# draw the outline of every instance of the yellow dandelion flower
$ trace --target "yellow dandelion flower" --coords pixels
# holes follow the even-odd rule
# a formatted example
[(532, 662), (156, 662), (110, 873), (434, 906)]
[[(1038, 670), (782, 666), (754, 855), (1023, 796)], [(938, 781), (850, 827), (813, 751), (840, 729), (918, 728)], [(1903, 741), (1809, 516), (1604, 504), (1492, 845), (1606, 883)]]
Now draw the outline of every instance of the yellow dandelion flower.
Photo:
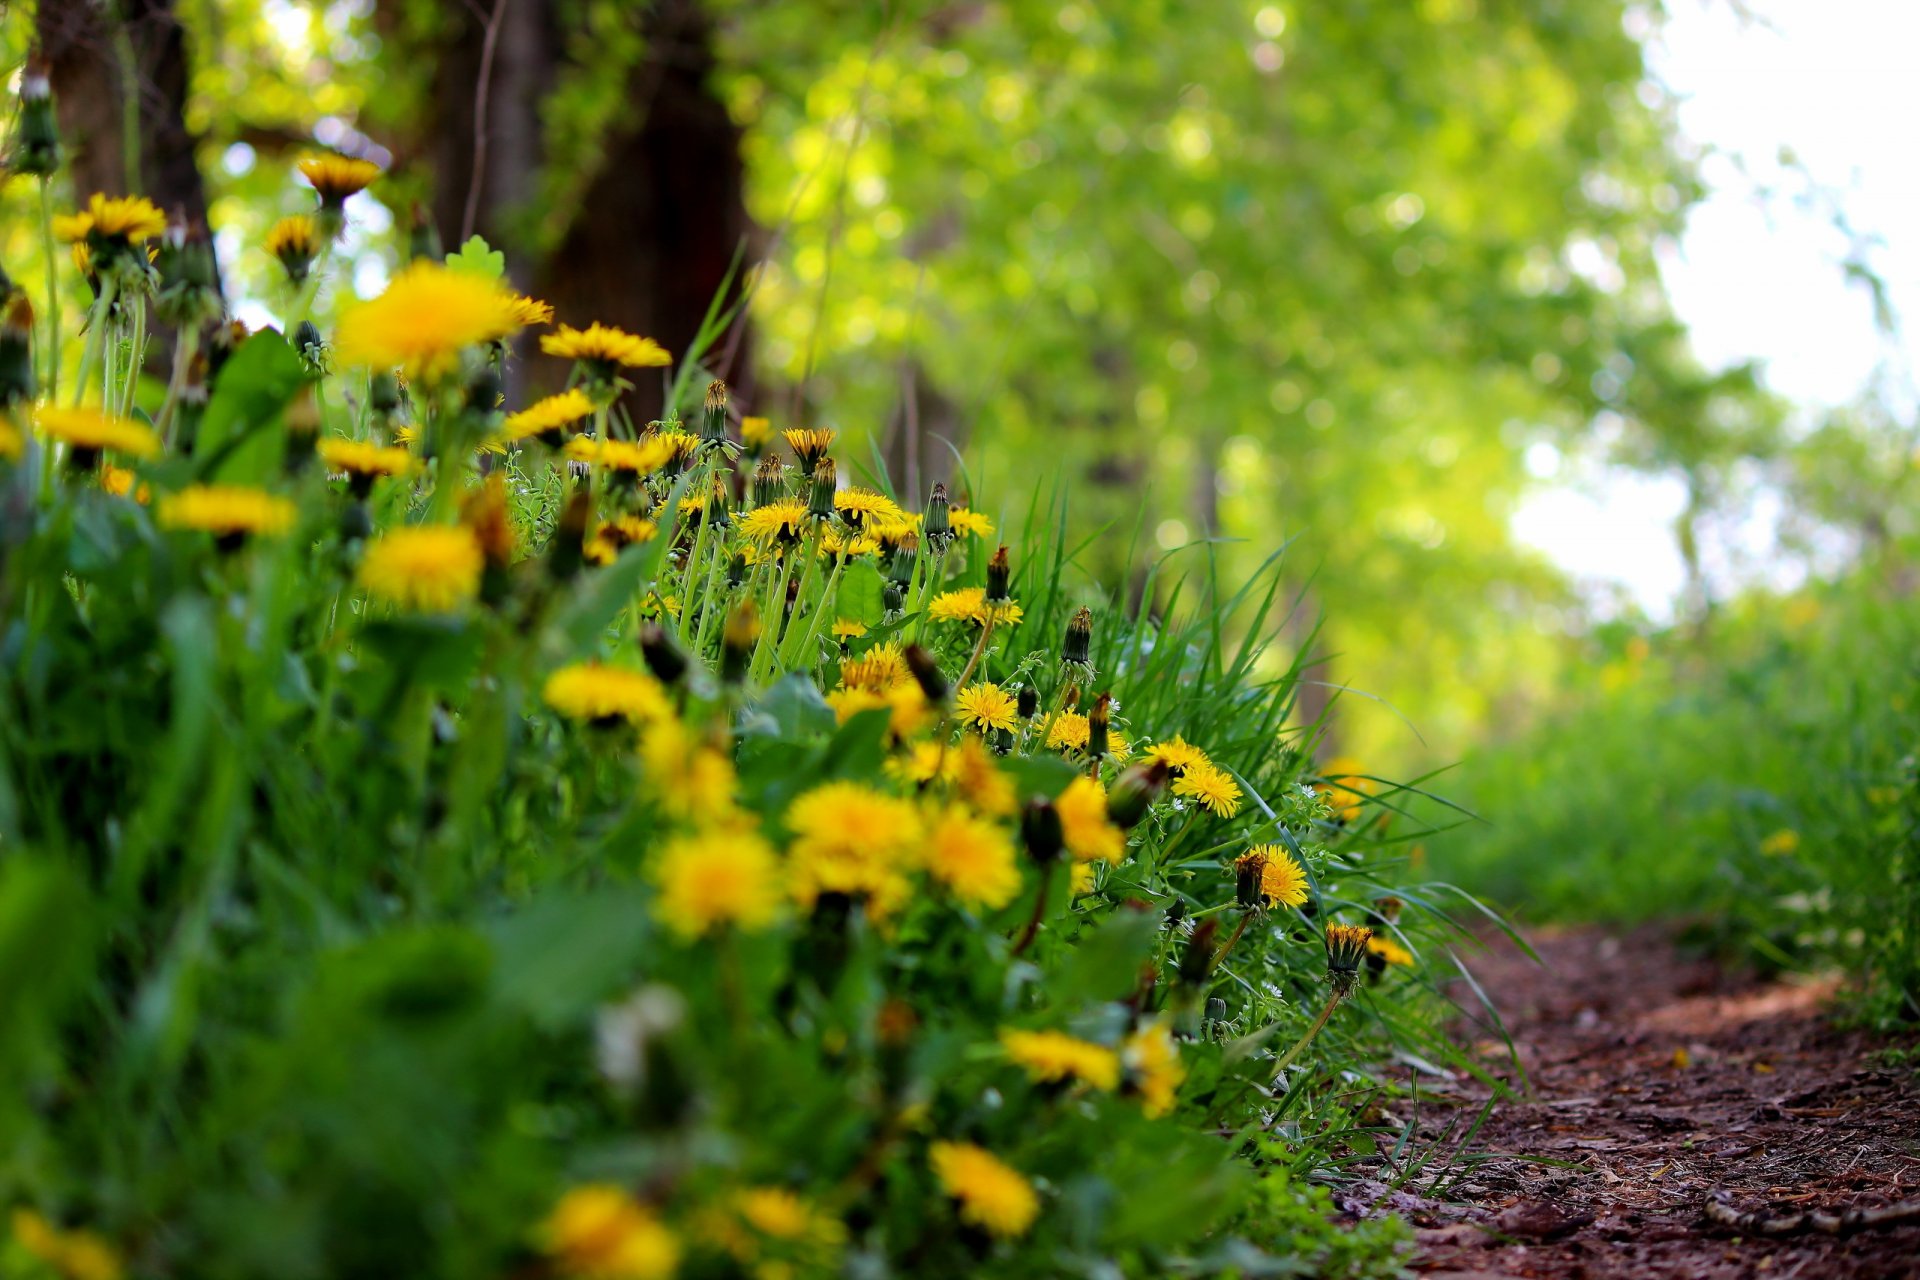
[(105, 492), (120, 497), (131, 497), (139, 504), (146, 505), (151, 499), (151, 487), (144, 483), (136, 483), (135, 473), (128, 469), (103, 462), (98, 474), (98, 483)]
[(964, 507), (952, 507), (949, 511), (949, 524), (952, 531), (956, 534), (968, 535), (980, 538), (991, 538), (994, 533), (994, 527), (990, 518), (983, 514)]
[[(1049, 748), (1071, 752), (1084, 752), (1088, 747), (1090, 736), (1090, 725), (1088, 717), (1076, 712), (1064, 711), (1056, 715), (1048, 731), (1046, 744)], [(1110, 727), (1108, 733), (1108, 758), (1121, 761), (1127, 760), (1132, 746), (1126, 735), (1116, 728)]]
[(1781, 829), (1767, 836), (1759, 845), (1761, 854), (1772, 857), (1781, 857), (1790, 856), (1798, 851), (1801, 843), (1801, 838), (1798, 832), (1792, 829)]
[(1379, 935), (1374, 935), (1367, 940), (1366, 946), (1369, 954), (1378, 957), (1385, 963), (1390, 965), (1409, 966), (1414, 965), (1414, 956), (1409, 950), (1393, 939)]
[(1070, 868), (1069, 891), (1070, 897), (1079, 897), (1092, 891), (1095, 886), (1096, 876), (1091, 862), (1074, 862)]
[(1106, 789), (1098, 780), (1082, 776), (1074, 778), (1055, 801), (1056, 811), (1061, 819), (1063, 840), (1069, 853), (1074, 859), (1084, 862), (1098, 860), (1117, 864), (1125, 854), (1125, 833), (1109, 819)]
[(984, 1149), (970, 1144), (936, 1142), (930, 1148), (929, 1163), (942, 1189), (958, 1203), (960, 1219), (998, 1236), (1006, 1238), (1023, 1236), (1039, 1213), (1039, 1198), (1028, 1179)]
[(720, 828), (668, 840), (656, 859), (655, 878), (661, 892), (653, 905), (657, 919), (684, 938), (692, 938), (729, 925), (748, 932), (766, 928), (777, 918), (784, 896), (780, 864), (772, 848), (757, 834), (746, 828)]
[(138, 196), (110, 197), (102, 193), (93, 193), (86, 209), (75, 214), (57, 217), (53, 221), (53, 233), (64, 242), (79, 242), (94, 238), (138, 243), (163, 234), (168, 226), (165, 214), (148, 199)]
[(1145, 752), (1149, 759), (1165, 761), (1171, 776), (1178, 778), (1190, 767), (1211, 765), (1211, 760), (1202, 749), (1186, 742), (1183, 737), (1176, 735), (1173, 739), (1153, 746)]
[(792, 1191), (782, 1188), (765, 1187), (744, 1189), (735, 1195), (733, 1203), (742, 1220), (762, 1235), (782, 1241), (803, 1242), (832, 1247), (845, 1243), (846, 1229), (842, 1222), (812, 1205)]
[(790, 805), (785, 821), (794, 838), (790, 851), (793, 893), (800, 905), (810, 908), (823, 891), (866, 897), (872, 914), (884, 917), (904, 901), (911, 890), (902, 870), (912, 863), (924, 836), (918, 813), (911, 803), (854, 782), (830, 782), (804, 793)]
[(858, 638), (865, 635), (868, 629), (865, 623), (853, 619), (837, 618), (832, 625), (831, 632), (834, 637), (844, 641)]
[(293, 524), (296, 513), (294, 503), (260, 489), (234, 486), (194, 485), (161, 499), (156, 512), (159, 525), (167, 528), (209, 532), (224, 540), (284, 532)]
[(1012, 730), (1018, 723), (1017, 704), (1014, 696), (995, 683), (982, 681), (971, 684), (958, 691), (955, 700), (955, 709), (962, 723), (970, 725), (984, 733), (993, 730)]
[(1184, 1081), (1186, 1073), (1178, 1048), (1164, 1020), (1157, 1020), (1140, 1028), (1122, 1043), (1121, 1057), (1128, 1074), (1130, 1087), (1139, 1093), (1145, 1114), (1151, 1119), (1172, 1111), (1180, 1084)]
[(1361, 774), (1363, 767), (1359, 761), (1350, 757), (1337, 757), (1326, 762), (1320, 772), (1321, 782), (1315, 789), (1329, 804), (1334, 820), (1350, 823), (1360, 815), (1371, 786)]
[(1000, 1032), (1000, 1040), (1010, 1059), (1025, 1069), (1033, 1080), (1046, 1083), (1058, 1083), (1077, 1079), (1104, 1091), (1118, 1087), (1121, 1068), (1120, 1056), (1112, 1049), (1056, 1031), (1027, 1031), (1007, 1029)]
[(833, 430), (824, 428), (802, 428), (783, 431), (782, 436), (805, 472), (810, 475), (820, 459), (826, 455), (835, 440), (836, 434)]
[[(884, 767), (888, 775), (901, 783), (921, 787), (936, 781), (951, 781), (959, 774), (960, 752), (944, 744), (929, 741), (915, 743), (904, 753), (890, 757)], [(878, 694), (870, 694), (875, 708), (886, 705)]]
[(510, 294), (511, 304), (516, 321), (523, 328), (550, 323), (554, 317), (554, 309), (549, 303), (515, 292)]
[(471, 529), (458, 525), (429, 525), (398, 528), (368, 544), (359, 569), (359, 582), (371, 596), (410, 611), (449, 612), (472, 600), (478, 593), (484, 561), (482, 547)]
[(877, 539), (867, 534), (828, 528), (823, 533), (820, 545), (820, 555), (824, 558), (840, 556), (854, 557), (876, 553), (880, 546)]
[(761, 416), (746, 416), (741, 419), (740, 430), (743, 444), (750, 450), (761, 451), (770, 443), (772, 433), (769, 418)]
[(555, 333), (542, 336), (540, 346), (545, 354), (598, 366), (609, 372), (617, 365), (631, 368), (670, 366), (673, 357), (662, 346), (651, 338), (638, 336), (595, 322), (583, 331), (563, 324)]
[(1182, 777), (1174, 783), (1172, 790), (1174, 795), (1194, 800), (1216, 816), (1231, 819), (1238, 811), (1243, 795), (1238, 785), (1228, 773), (1216, 766), (1208, 764), (1188, 768)]
[(302, 158), (297, 163), (297, 170), (318, 193), (323, 208), (337, 210), (352, 196), (362, 191), (380, 176), (381, 168), (371, 161), (330, 153), (321, 153)]
[(264, 245), (267, 252), (280, 261), (290, 278), (297, 282), (304, 279), (313, 261), (322, 247), (322, 237), (313, 219), (305, 215), (295, 215), (279, 219), (268, 232)]
[(578, 388), (572, 388), (544, 398), (504, 419), (499, 429), (498, 439), (510, 443), (537, 436), (552, 436), (592, 416), (596, 409), (590, 398)]
[(870, 520), (885, 523), (898, 523), (904, 519), (904, 513), (894, 501), (883, 494), (864, 488), (852, 487), (837, 491), (834, 496), (835, 508), (842, 520), (855, 530), (863, 529)]
[(650, 797), (671, 816), (684, 820), (705, 819), (732, 812), (738, 787), (737, 778), (729, 755), (696, 737), (680, 720), (667, 715), (646, 727), (641, 737), (640, 754), (642, 773)]
[(1018, 624), (1024, 616), (1023, 609), (1011, 600), (997, 602), (991, 605), (985, 600), (985, 588), (973, 587), (940, 593), (929, 602), (927, 617), (934, 622), (961, 621), (983, 626), (991, 616), (997, 627)]
[(358, 477), (371, 477), (403, 475), (412, 470), (415, 461), (405, 448), (337, 438), (329, 438), (318, 442), (317, 453), (328, 470)]
[(755, 546), (764, 550), (780, 544), (795, 545), (801, 540), (810, 522), (806, 504), (795, 500), (784, 499), (757, 507), (741, 516), (737, 523), (741, 535)]
[(947, 753), (955, 762), (950, 773), (956, 797), (975, 811), (986, 816), (1008, 817), (1017, 809), (1017, 800), (1013, 782), (999, 766), (983, 740), (977, 737), (969, 737)]
[(24, 438), (8, 414), (0, 413), (0, 458), (16, 460), (20, 457), (24, 449)]
[(1287, 848), (1277, 842), (1251, 847), (1243, 859), (1257, 857), (1264, 860), (1261, 878), (1261, 891), (1270, 905), (1292, 908), (1303, 906), (1308, 901), (1308, 880), (1304, 869)]
[(645, 672), (591, 661), (566, 665), (550, 675), (543, 688), (543, 701), (565, 717), (604, 723), (622, 720), (637, 723), (662, 718), (672, 714), (669, 699), (657, 680)]
[(922, 853), (924, 866), (931, 877), (948, 888), (961, 903), (991, 909), (1003, 906), (1019, 893), (1021, 882), (1018, 859), (1012, 841), (1004, 829), (957, 806), (940, 813), (929, 824)]
[(538, 1234), (542, 1248), (564, 1274), (584, 1280), (668, 1280), (678, 1268), (681, 1250), (677, 1239), (651, 1212), (620, 1187), (602, 1184), (589, 1184), (568, 1190), (542, 1225)]
[(901, 648), (897, 642), (890, 641), (873, 647), (858, 657), (848, 659), (840, 667), (840, 680), (843, 687), (882, 690), (904, 683), (912, 679)]
[(613, 550), (617, 551), (628, 546), (650, 542), (658, 533), (657, 523), (653, 520), (624, 513), (600, 524), (594, 531), (594, 537), (606, 541)]
[(380, 297), (352, 308), (341, 320), (336, 336), (335, 355), (344, 367), (401, 368), (410, 381), (431, 382), (452, 372), (463, 350), (512, 334), (518, 327), (508, 291), (494, 281), (472, 272), (453, 270), (419, 260), (394, 277)]
[(119, 1280), (122, 1269), (116, 1253), (102, 1237), (86, 1229), (60, 1230), (34, 1210), (16, 1207), (11, 1216), (12, 1234), (23, 1250), (46, 1264), (55, 1272), (68, 1280)]
[(41, 435), (67, 445), (76, 452), (92, 455), (104, 450), (110, 450), (136, 457), (153, 457), (162, 450), (159, 439), (149, 426), (132, 419), (119, 417), (88, 408), (59, 408), (43, 404), (34, 410), (35, 427)]

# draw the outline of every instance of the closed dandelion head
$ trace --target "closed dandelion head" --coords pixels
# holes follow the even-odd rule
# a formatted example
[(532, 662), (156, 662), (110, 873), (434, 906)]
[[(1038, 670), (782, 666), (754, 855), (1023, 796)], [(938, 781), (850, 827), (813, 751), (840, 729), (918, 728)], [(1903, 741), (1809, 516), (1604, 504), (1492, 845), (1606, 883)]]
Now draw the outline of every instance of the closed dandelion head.
[(1085, 669), (1090, 667), (1090, 648), (1093, 620), (1091, 609), (1083, 606), (1076, 610), (1067, 626), (1061, 654), (1062, 661), (1072, 666)]
[(959, 690), (955, 697), (955, 712), (962, 723), (984, 732), (1015, 727), (1017, 720), (1015, 698), (1000, 686), (991, 682), (982, 681), (967, 686)]
[(472, 530), (462, 525), (426, 525), (397, 528), (367, 545), (359, 571), (359, 582), (373, 598), (414, 612), (445, 613), (459, 609), (477, 596), (485, 562), (482, 548)]
[(821, 460), (826, 457), (836, 437), (834, 430), (823, 428), (802, 428), (785, 430), (781, 435), (793, 453), (803, 476), (811, 478)]
[(309, 270), (322, 245), (321, 235), (313, 219), (305, 214), (282, 218), (276, 222), (267, 235), (265, 245), (267, 252), (279, 260), (290, 281), (297, 284), (305, 280)]
[(951, 520), (951, 507), (946, 486), (942, 484), (935, 484), (932, 488), (923, 521), (923, 530), (931, 550), (937, 555), (943, 555), (951, 545), (955, 536)]
[(1374, 937), (1374, 930), (1365, 926), (1338, 924), (1328, 924), (1325, 930), (1325, 945), (1329, 978), (1338, 994), (1345, 995), (1351, 991), (1360, 967), (1368, 952), (1370, 940)]
[(1121, 1066), (1119, 1054), (1113, 1049), (1060, 1032), (1048, 1030), (1035, 1031), (1003, 1029), (998, 1036), (1009, 1059), (1021, 1067), (1037, 1082), (1058, 1084), (1078, 1080), (1100, 1090), (1113, 1090), (1119, 1085)]
[(1039, 1212), (1039, 1198), (1027, 1178), (980, 1146), (936, 1141), (929, 1150), (929, 1163), (942, 1190), (956, 1202), (961, 1220), (1000, 1238), (1014, 1238), (1026, 1234)]
[(212, 533), (222, 549), (235, 549), (250, 536), (281, 533), (292, 527), (296, 512), (293, 502), (257, 488), (217, 485), (194, 485), (161, 499), (156, 510), (157, 521), (164, 528)]
[(348, 199), (362, 191), (380, 176), (380, 166), (370, 161), (328, 152), (304, 157), (297, 164), (298, 171), (317, 193), (322, 211), (338, 214)]
[(987, 582), (984, 599), (990, 604), (999, 604), (1010, 600), (1010, 580), (1011, 574), (1008, 549), (1004, 544), (997, 548), (987, 567)]

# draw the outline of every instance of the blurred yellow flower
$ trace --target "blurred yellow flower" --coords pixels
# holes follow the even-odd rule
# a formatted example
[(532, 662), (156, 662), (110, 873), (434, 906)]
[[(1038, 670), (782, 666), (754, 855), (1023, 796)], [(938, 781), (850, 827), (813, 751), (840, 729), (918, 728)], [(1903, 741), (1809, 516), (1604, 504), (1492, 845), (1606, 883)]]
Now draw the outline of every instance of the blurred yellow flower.
[(34, 410), (35, 427), (40, 434), (78, 451), (94, 452), (112, 450), (136, 457), (153, 457), (162, 450), (159, 439), (149, 426), (132, 419), (120, 417), (89, 408), (60, 408), (43, 404)]
[(983, 538), (990, 538), (995, 531), (991, 520), (983, 514), (964, 507), (952, 507), (949, 512), (949, 524), (953, 532)]
[[(1047, 734), (1046, 745), (1050, 748), (1063, 751), (1084, 752), (1089, 744), (1091, 728), (1088, 716), (1072, 711), (1063, 711), (1055, 716)], [(1131, 750), (1131, 744), (1127, 736), (1118, 729), (1110, 727), (1108, 733), (1108, 757), (1122, 762), (1127, 759)]]
[(1010, 837), (1002, 827), (956, 806), (945, 809), (929, 822), (922, 851), (923, 864), (931, 878), (946, 886), (961, 903), (993, 909), (1003, 906), (1019, 893), (1021, 882), (1018, 858)]
[(1118, 1086), (1121, 1067), (1120, 1056), (1112, 1049), (1056, 1031), (1027, 1031), (1010, 1029), (1000, 1032), (1000, 1039), (1011, 1060), (1025, 1069), (1035, 1081), (1055, 1083), (1077, 1078), (1101, 1090), (1111, 1090)]
[(167, 228), (166, 215), (148, 199), (138, 196), (111, 197), (97, 192), (90, 197), (87, 208), (75, 214), (53, 218), (53, 233), (64, 242), (80, 242), (92, 236), (135, 243), (161, 235)]
[(415, 460), (405, 448), (394, 446), (382, 446), (371, 442), (349, 440), (341, 438), (329, 438), (318, 442), (317, 452), (323, 463), (329, 470), (362, 477), (392, 476), (404, 474), (412, 469)]
[(810, 908), (823, 891), (865, 897), (874, 916), (886, 916), (904, 902), (911, 889), (904, 871), (916, 862), (925, 832), (913, 804), (859, 783), (842, 781), (818, 786), (797, 798), (786, 813), (786, 825), (795, 837), (789, 851), (793, 894), (801, 906)]
[(509, 292), (493, 280), (469, 271), (456, 271), (422, 260), (414, 263), (394, 277), (380, 296), (350, 309), (338, 325), (334, 355), (345, 366), (403, 370), (410, 381), (432, 382), (452, 372), (464, 350), (507, 336), (519, 328)]
[(358, 579), (371, 596), (409, 610), (428, 612), (449, 612), (472, 600), (478, 594), (484, 552), (471, 529), (461, 526), (428, 525), (398, 528), (371, 542), (364, 551)]
[(1063, 837), (1068, 853), (1076, 860), (1084, 862), (1098, 860), (1117, 864), (1125, 853), (1125, 834), (1109, 819), (1106, 790), (1098, 780), (1080, 776), (1071, 781), (1054, 803), (1061, 821)]
[(1178, 1089), (1186, 1074), (1177, 1045), (1164, 1021), (1157, 1020), (1140, 1028), (1123, 1042), (1121, 1056), (1128, 1073), (1130, 1087), (1138, 1091), (1146, 1115), (1151, 1119), (1165, 1114), (1173, 1108)]
[(1412, 953), (1394, 939), (1377, 934), (1369, 938), (1366, 945), (1369, 953), (1392, 965), (1411, 966), (1415, 962)]
[(66, 1280), (119, 1280), (122, 1270), (118, 1257), (108, 1243), (95, 1233), (83, 1229), (63, 1230), (55, 1227), (39, 1213), (27, 1208), (17, 1208), (12, 1212), (11, 1223), (14, 1238), (26, 1252), (45, 1263)]
[(1780, 857), (1790, 856), (1798, 851), (1802, 839), (1796, 830), (1783, 828), (1767, 836), (1760, 844), (1760, 852), (1767, 856)]
[(609, 372), (614, 365), (628, 367), (657, 367), (671, 365), (671, 355), (656, 341), (595, 322), (583, 331), (563, 324), (555, 333), (542, 336), (540, 346), (544, 354), (602, 366)]
[(718, 827), (670, 839), (656, 857), (655, 876), (660, 892), (653, 909), (661, 923), (688, 939), (730, 924), (746, 932), (765, 928), (776, 919), (785, 896), (780, 863), (771, 847), (757, 833), (742, 827)]
[(983, 1148), (969, 1144), (936, 1141), (930, 1148), (929, 1162), (942, 1189), (958, 1202), (960, 1219), (1000, 1237), (1016, 1237), (1025, 1234), (1039, 1213), (1039, 1199), (1028, 1179)]
[(672, 708), (664, 688), (650, 675), (642, 671), (590, 661), (566, 665), (549, 676), (543, 688), (543, 700), (560, 714), (571, 718), (605, 723), (620, 720), (637, 723), (671, 716)]
[(259, 489), (233, 486), (194, 485), (160, 499), (156, 510), (157, 520), (161, 527), (209, 532), (223, 538), (279, 533), (291, 527), (296, 515), (295, 505), (286, 499)]
[(743, 445), (752, 450), (762, 450), (770, 442), (771, 436), (770, 419), (760, 416), (746, 416), (741, 419), (740, 428)]
[(590, 1184), (568, 1190), (542, 1225), (539, 1234), (543, 1249), (565, 1274), (585, 1280), (666, 1280), (676, 1272), (681, 1252), (677, 1239), (651, 1212), (620, 1187), (603, 1184)]
[(338, 210), (347, 199), (363, 190), (379, 177), (381, 170), (377, 164), (367, 160), (330, 153), (321, 153), (302, 158), (296, 163), (298, 171), (318, 193), (323, 208)]

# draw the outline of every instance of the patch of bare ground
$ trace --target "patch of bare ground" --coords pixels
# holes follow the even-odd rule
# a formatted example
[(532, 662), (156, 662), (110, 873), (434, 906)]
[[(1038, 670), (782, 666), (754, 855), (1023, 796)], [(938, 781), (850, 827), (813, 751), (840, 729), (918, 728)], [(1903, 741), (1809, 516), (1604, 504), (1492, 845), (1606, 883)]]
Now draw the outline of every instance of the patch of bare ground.
[[(1757, 981), (1685, 953), (1664, 932), (1645, 930), (1622, 936), (1584, 929), (1540, 932), (1530, 939), (1543, 963), (1536, 964), (1504, 940), (1479, 957), (1473, 969), (1511, 1033), (1532, 1092), (1497, 1106), (1457, 1159), (1442, 1157), (1404, 1181), (1382, 1160), (1345, 1203), (1355, 1213), (1397, 1207), (1420, 1229), (1414, 1268), (1429, 1280), (1528, 1277), (1719, 1280), (1723, 1277), (1920, 1277), (1920, 1092), (1912, 1069), (1881, 1066), (1882, 1038), (1834, 1027), (1828, 1017), (1834, 981)], [(1422, 1080), (1417, 1128), (1427, 1141), (1457, 1144), (1484, 1106), (1488, 1092), (1463, 1079), (1435, 1087)], [(1518, 1082), (1506, 1045), (1478, 1027), (1482, 1057), (1492, 1072)]]

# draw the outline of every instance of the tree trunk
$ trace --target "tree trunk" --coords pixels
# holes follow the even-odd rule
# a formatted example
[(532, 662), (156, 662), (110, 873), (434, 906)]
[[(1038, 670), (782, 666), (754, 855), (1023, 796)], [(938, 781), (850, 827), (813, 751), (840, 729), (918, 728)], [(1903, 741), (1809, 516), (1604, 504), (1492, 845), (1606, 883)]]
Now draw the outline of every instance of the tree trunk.
[[(934, 484), (951, 484), (955, 467), (955, 451), (964, 452), (967, 445), (968, 425), (958, 404), (940, 390), (917, 359), (906, 359), (901, 370), (901, 401), (890, 427), (883, 454), (890, 476), (902, 497), (915, 504), (923, 502)], [(975, 495), (954, 495), (956, 504), (970, 503)]]
[[(93, 192), (145, 195), (163, 210), (205, 227), (208, 201), (196, 158), (197, 138), (186, 128), (186, 108), (190, 72), (185, 32), (170, 0), (120, 0), (118, 20), (97, 0), (42, 0), (36, 14), (36, 37), (49, 66), (63, 142), (67, 149), (75, 200), (82, 204)], [(129, 156), (123, 88), (133, 90), (137, 108), (136, 156)]]
[[(557, 81), (565, 57), (556, 0), (480, 1), (501, 23), (488, 80), (485, 156), (473, 228), (507, 253), (518, 286), (555, 306), (557, 321), (582, 327), (595, 320), (658, 339), (678, 359), (687, 353), (749, 227), (745, 210), (740, 134), (710, 83), (715, 67), (711, 22), (697, 0), (660, 0), (643, 10), (647, 52), (627, 76), (625, 126), (607, 139), (603, 160), (554, 250), (539, 262), (513, 241), (515, 216), (540, 189), (543, 103)], [(448, 247), (458, 244), (474, 179), (477, 92), (484, 66), (485, 24), (477, 12), (464, 19), (451, 42), (432, 50), (437, 111), (421, 150), (435, 174), (432, 217)], [(735, 384), (735, 404), (752, 406), (745, 329), (724, 338), (704, 359), (710, 368), (730, 353), (727, 368), (714, 370)], [(664, 380), (656, 370), (642, 370), (626, 407), (639, 422), (661, 415)], [(533, 385), (551, 389), (564, 380), (566, 369), (528, 346), (521, 369)]]

